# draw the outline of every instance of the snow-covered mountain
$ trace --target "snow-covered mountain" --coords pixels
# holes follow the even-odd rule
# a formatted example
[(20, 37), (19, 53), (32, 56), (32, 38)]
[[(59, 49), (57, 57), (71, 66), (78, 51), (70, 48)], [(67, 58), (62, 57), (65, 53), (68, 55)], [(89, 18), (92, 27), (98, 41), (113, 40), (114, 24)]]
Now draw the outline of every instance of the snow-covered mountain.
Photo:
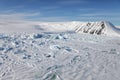
[(48, 31), (58, 31), (56, 32), (61, 31), (71, 31), (79, 33), (85, 33), (92, 34), (101, 35), (116, 36), (120, 36), (120, 29), (116, 28), (112, 23), (106, 21), (94, 22), (82, 22), (72, 21), (74, 22), (69, 22), (63, 23), (65, 22), (57, 23), (48, 23), (38, 24), (40, 25), (37, 27), (41, 28), (39, 26), (42, 26), (41, 29), (47, 28), (44, 30), (48, 29)]
[(15, 32), (19, 33), (20, 31), (20, 33), (24, 32), (28, 33), (32, 33), (47, 32), (71, 32), (84, 33), (96, 35), (100, 35), (115, 36), (120, 36), (120, 29), (116, 28), (113, 24), (107, 21), (91, 22), (85, 22), (74, 21), (70, 22), (5, 22), (0, 24), (0, 32), (3, 33), (10, 33), (8, 32), (12, 33), (11, 32), (17, 33)]

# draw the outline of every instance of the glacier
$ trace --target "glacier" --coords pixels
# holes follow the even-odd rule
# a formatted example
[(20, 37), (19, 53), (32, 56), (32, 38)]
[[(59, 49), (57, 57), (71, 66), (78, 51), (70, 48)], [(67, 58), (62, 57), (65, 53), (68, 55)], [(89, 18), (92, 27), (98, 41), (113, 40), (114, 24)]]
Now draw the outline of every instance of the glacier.
[(20, 23), (6, 22), (0, 24), (0, 80), (119, 80), (120, 78), (120, 45), (120, 33), (119, 29), (114, 26), (109, 22), (105, 21), (95, 22), (85, 22), (74, 21), (70, 22), (18, 22)]

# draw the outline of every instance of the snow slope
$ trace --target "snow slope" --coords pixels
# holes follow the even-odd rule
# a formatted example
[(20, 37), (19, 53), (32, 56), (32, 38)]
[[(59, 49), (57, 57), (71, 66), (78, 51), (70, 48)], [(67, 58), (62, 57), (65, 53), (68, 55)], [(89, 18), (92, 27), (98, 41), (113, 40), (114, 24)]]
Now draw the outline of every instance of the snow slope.
[[(0, 80), (120, 80), (120, 49), (120, 37), (116, 36), (95, 35), (87, 34), (78, 34), (82, 32), (76, 33), (74, 32), (77, 27), (73, 25), (76, 25), (83, 24), (83, 22), (66, 22), (66, 24), (63, 22), (55, 23), (57, 22), (38, 23), (40, 22), (30, 22), (32, 23), (27, 22), (23, 23), (10, 23), (6, 24), (1, 24), (0, 42)], [(105, 22), (105, 26), (108, 25), (112, 27), (111, 29), (109, 26), (109, 29), (118, 34), (118, 29), (114, 28), (110, 23)], [(14, 29), (9, 27), (13, 27), (11, 26), (15, 27)], [(67, 28), (64, 26), (68, 26)], [(4, 29), (4, 31), (1, 30), (2, 29)]]

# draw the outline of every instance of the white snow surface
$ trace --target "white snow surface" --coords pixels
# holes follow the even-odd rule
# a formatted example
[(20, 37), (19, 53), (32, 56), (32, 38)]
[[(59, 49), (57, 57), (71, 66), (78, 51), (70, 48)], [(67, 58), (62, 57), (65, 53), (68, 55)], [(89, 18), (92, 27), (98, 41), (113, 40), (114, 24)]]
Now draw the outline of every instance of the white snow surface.
[[(19, 22), (15, 23), (9, 22), (1, 22), (0, 25), (0, 80), (120, 80), (120, 43), (119, 30), (110, 23), (108, 22), (102, 21), (100, 22), (88, 22), (75, 22), (40, 22)], [(103, 28), (100, 27), (105, 27)]]

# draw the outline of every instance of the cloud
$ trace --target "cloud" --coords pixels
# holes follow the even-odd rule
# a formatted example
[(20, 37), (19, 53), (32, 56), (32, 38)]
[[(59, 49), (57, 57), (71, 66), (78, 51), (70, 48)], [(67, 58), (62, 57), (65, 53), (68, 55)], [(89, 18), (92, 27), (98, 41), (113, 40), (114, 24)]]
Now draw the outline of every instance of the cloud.
[(83, 12), (86, 11), (95, 11), (97, 9), (93, 8), (80, 8), (76, 10), (81, 11)]
[(60, 3), (59, 4), (65, 5), (69, 5), (78, 4), (88, 3), (88, 1), (84, 0), (62, 0), (58, 2)]
[(86, 13), (79, 15), (82, 16), (86, 17), (85, 16), (87, 17), (94, 16), (112, 16), (110, 17), (120, 16), (120, 14), (118, 13), (110, 13), (102, 12), (104, 13), (100, 12), (96, 12), (98, 13)]
[(10, 10), (5, 10), (0, 12), (0, 13), (4, 14), (8, 13), (12, 13), (16, 10), (12, 9), (8, 9)]
[(118, 23), (120, 19), (120, 13), (110, 12), (94, 12), (92, 13), (84, 13), (77, 16), (78, 18), (77, 17), (78, 20), (87, 21), (103, 21), (101, 20), (113, 22), (117, 24), (118, 24)]
[(54, 9), (55, 10), (61, 7), (57, 6), (43, 6), (45, 7), (41, 7), (41, 9), (46, 10), (53, 10)]
[(6, 7), (5, 9), (1, 9), (0, 13), (3, 12), (13, 12), (18, 11), (25, 8), (25, 5), (18, 4), (20, 5)]
[(4, 13), (6, 14), (1, 13), (0, 15), (0, 19), (24, 19), (28, 17), (37, 16), (41, 14), (39, 13), (35, 12), (37, 13)]
[(53, 22), (66, 21), (70, 21), (69, 17), (63, 16), (60, 17), (58, 16), (55, 17), (53, 16), (49, 17), (42, 17), (34, 19), (34, 20), (41, 21), (50, 22), (48, 21)]
[(34, 17), (40, 15), (40, 13), (36, 12), (32, 13), (1, 13), (0, 16), (0, 21), (10, 21), (23, 20), (23, 21), (28, 19), (30, 17)]

